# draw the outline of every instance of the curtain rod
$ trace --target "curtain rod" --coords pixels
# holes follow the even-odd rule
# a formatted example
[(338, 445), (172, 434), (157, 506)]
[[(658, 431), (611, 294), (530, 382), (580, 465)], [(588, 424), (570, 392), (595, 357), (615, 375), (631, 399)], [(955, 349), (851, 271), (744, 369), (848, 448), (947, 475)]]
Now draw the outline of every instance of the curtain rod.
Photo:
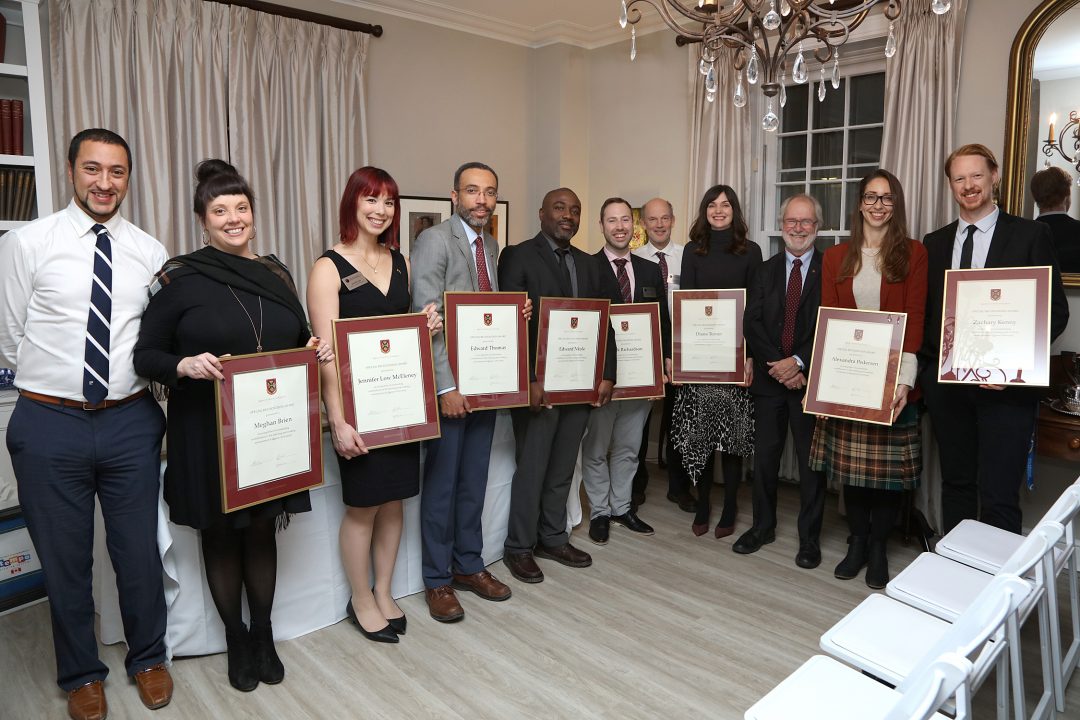
[(229, 6), (238, 6), (269, 14), (333, 27), (344, 30), (369, 34), (375, 37), (381, 37), (383, 33), (383, 26), (359, 22), (284, 6), (258, 0), (212, 0), (221, 4)]

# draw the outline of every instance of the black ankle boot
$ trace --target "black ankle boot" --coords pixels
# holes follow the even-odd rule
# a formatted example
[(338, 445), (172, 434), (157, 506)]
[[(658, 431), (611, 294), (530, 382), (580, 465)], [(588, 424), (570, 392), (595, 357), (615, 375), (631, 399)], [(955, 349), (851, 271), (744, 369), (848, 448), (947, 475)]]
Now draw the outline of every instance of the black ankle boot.
[(868, 536), (852, 536), (847, 539), (849, 547), (846, 556), (836, 567), (834, 573), (835, 578), (847, 580), (855, 578), (863, 567), (867, 565), (868, 545)]
[(275, 684), (282, 682), (285, 673), (283, 665), (275, 650), (271, 624), (264, 626), (252, 624), (250, 634), (252, 650), (259, 680), (264, 683)]
[(259, 685), (259, 678), (247, 629), (243, 627), (242, 631), (234, 633), (226, 632), (226, 636), (228, 659), (228, 675), (230, 684), (238, 690), (245, 692), (253, 691)]
[(885, 540), (871, 539), (869, 545), (869, 555), (865, 580), (869, 588), (876, 589), (883, 589), (889, 581), (889, 575)]

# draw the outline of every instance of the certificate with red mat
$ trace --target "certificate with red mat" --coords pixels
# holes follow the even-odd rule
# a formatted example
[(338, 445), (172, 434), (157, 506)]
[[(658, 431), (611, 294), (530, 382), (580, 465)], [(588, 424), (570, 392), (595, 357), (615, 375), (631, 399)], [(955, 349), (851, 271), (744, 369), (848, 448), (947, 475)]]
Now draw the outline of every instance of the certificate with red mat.
[(540, 314), (536, 353), (535, 373), (538, 382), (542, 384), (549, 403), (553, 405), (597, 402), (598, 394), (597, 389), (603, 378), (606, 351), (609, 305), (608, 300), (549, 297), (542, 297), (540, 301)]
[(906, 313), (900, 313), (828, 307), (819, 307), (813, 351), (803, 403), (806, 413), (885, 425), (893, 424), (893, 403), (899, 370), (907, 318)]
[(743, 317), (745, 306), (745, 289), (684, 290), (673, 291), (672, 320), (672, 378), (674, 382), (713, 384), (740, 384), (744, 383), (745, 345), (743, 333)]
[(220, 358), (224, 380), (216, 383), (216, 407), (223, 509), (226, 513), (321, 485), (323, 481), (319, 368), (315, 348), (301, 348), (280, 351)]
[(617, 350), (617, 377), (611, 400), (646, 398), (659, 398), (664, 396), (663, 373), (663, 361), (661, 349), (659, 303), (647, 303), (615, 304), (609, 307), (610, 322), (614, 331)]
[(939, 383), (953, 383), (1040, 386), (1049, 386), (1051, 271), (1051, 266), (946, 270), (938, 374)]
[(447, 357), (459, 392), (467, 398), (471, 409), (486, 409), (521, 407), (529, 404), (528, 334), (526, 323), (522, 314), (527, 298), (525, 292), (446, 292), (444, 296), (444, 307)]
[(343, 413), (347, 422), (355, 428), (368, 449), (440, 437), (432, 346), (425, 313), (412, 313), (333, 320), (334, 345)]

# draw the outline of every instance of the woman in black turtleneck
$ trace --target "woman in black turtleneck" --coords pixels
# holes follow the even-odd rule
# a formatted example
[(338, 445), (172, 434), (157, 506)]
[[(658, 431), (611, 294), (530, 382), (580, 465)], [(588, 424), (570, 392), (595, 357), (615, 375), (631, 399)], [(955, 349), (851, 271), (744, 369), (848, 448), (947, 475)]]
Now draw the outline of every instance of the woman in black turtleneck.
[[(695, 535), (704, 535), (709, 529), (711, 505), (710, 501), (715, 451), (720, 450), (725, 490), (724, 506), (714, 534), (718, 539), (734, 533), (738, 489), (742, 476), (742, 460), (753, 453), (753, 404), (748, 389), (753, 365), (747, 358), (745, 386), (689, 384), (682, 385), (674, 410), (671, 427), (673, 457), (697, 485), (697, 507), (692, 529)], [(760, 247), (748, 238), (748, 231), (736, 193), (727, 185), (715, 185), (704, 194), (683, 255), (680, 290), (746, 288), (763, 259)]]

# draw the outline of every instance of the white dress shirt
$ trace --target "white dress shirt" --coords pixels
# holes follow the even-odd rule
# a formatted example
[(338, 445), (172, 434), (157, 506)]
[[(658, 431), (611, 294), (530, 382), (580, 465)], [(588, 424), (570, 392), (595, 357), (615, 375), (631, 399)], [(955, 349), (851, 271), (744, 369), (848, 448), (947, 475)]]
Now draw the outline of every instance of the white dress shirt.
[(636, 292), (636, 279), (629, 253), (624, 256), (620, 257), (611, 252), (609, 248), (605, 245), (603, 249), (604, 256), (617, 280), (618, 278), (618, 267), (614, 260), (619, 259), (626, 261), (624, 268), (628, 277), (631, 297), (630, 302), (632, 302)]
[[(479, 279), (479, 272), (476, 261), (476, 244), (480, 234), (473, 228), (469, 224), (462, 221), (460, 217), (457, 218), (465, 232), (469, 244), (470, 262), (474, 271)], [(492, 269), (488, 266), (487, 271), (488, 278), (490, 285), (493, 290), (497, 289), (497, 278), (493, 277), (492, 273)], [(486, 244), (489, 242), (497, 242), (491, 238), (484, 238), (486, 260)]]
[[(999, 208), (995, 207), (991, 212), (974, 223), (976, 230), (973, 237), (973, 251), (971, 265), (971, 269), (980, 269), (985, 268), (985, 264), (995, 227), (1000, 213)], [(963, 245), (967, 237), (967, 228), (971, 224), (961, 218), (959, 220), (953, 248), (951, 269), (959, 269)]]
[[(0, 311), (0, 364), (17, 369), (15, 384), (20, 389), (84, 402), (82, 389), (85, 347), (96, 238), (91, 229), (95, 222), (72, 201), (65, 209), (11, 231), (0, 239), (0, 293), (4, 299)], [(160, 242), (116, 214), (105, 225), (111, 237), (113, 275), (108, 399), (122, 399), (146, 387), (148, 382), (134, 374), (133, 349), (137, 340), (142, 314), (148, 302), (147, 287), (169, 256)]]
[(668, 269), (667, 283), (668, 287), (668, 308), (669, 316), (672, 311), (673, 303), (672, 291), (680, 289), (681, 271), (684, 250), (684, 246), (670, 240), (666, 247), (660, 250), (650, 242), (632, 251), (633, 254), (655, 263), (659, 263), (658, 253), (663, 251)]

